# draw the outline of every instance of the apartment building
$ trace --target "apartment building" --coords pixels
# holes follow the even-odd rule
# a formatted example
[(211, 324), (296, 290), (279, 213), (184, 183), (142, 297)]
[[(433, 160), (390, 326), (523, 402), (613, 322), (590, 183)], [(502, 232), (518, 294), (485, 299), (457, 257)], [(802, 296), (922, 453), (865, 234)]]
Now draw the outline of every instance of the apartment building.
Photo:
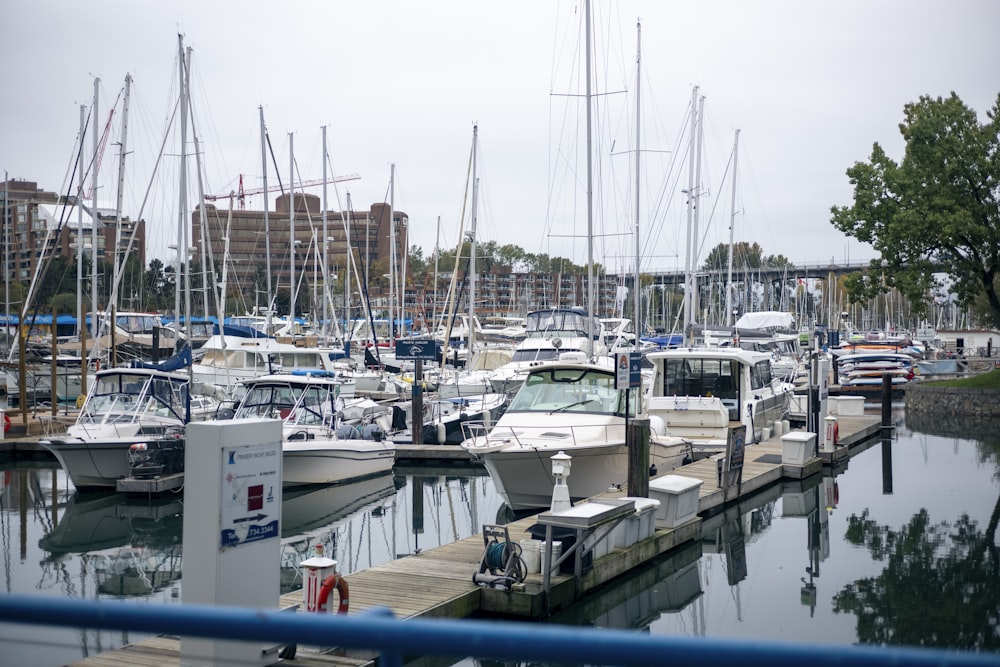
[[(215, 265), (221, 269), (223, 256), (227, 258), (227, 283), (230, 294), (240, 293), (247, 304), (263, 303), (256, 293), (265, 286), (260, 282), (269, 263), (272, 291), (287, 293), (293, 271), (290, 239), (295, 242), (294, 271), (300, 295), (322, 287), (321, 265), (324, 249), (321, 200), (315, 195), (297, 192), (294, 196), (294, 217), (292, 213), (291, 194), (283, 194), (275, 199), (275, 210), (268, 210), (266, 228), (264, 210), (233, 210), (231, 218), (229, 208), (206, 204), (204, 231), (199, 208), (192, 213), (192, 259), (198, 263), (211, 252)], [(326, 254), (329, 261), (331, 276), (331, 294), (343, 295), (349, 246), (353, 254), (352, 267), (374, 279), (389, 271), (394, 243), (397, 265), (401, 267), (408, 243), (408, 215), (400, 210), (391, 211), (395, 226), (390, 224), (390, 205), (376, 202), (366, 211), (327, 211)], [(353, 283), (350, 288), (353, 295), (357, 290)], [(344, 302), (341, 295), (336, 302)]]
[(35, 181), (8, 180), (0, 185), (0, 200), (2, 208), (2, 228), (0, 232), (5, 280), (29, 283), (43, 254), (75, 259), (77, 251), (77, 237), (82, 236), (82, 248), (85, 253), (92, 253), (95, 223), (97, 234), (96, 256), (98, 261), (113, 265), (113, 258), (106, 250), (118, 246), (120, 262), (131, 239), (131, 252), (137, 255), (141, 264), (145, 268), (145, 224), (143, 220), (135, 221), (123, 216), (119, 228), (115, 209), (94, 207), (84, 202), (78, 209), (74, 197), (62, 197), (39, 188)]

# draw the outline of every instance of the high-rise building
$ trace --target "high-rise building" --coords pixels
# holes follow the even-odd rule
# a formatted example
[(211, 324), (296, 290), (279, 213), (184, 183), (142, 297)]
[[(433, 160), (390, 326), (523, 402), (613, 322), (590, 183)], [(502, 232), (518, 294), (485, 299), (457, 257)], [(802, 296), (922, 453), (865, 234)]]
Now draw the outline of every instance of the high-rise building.
[[(348, 246), (352, 252), (351, 275), (360, 272), (362, 286), (390, 271), (394, 244), (396, 266), (401, 268), (407, 247), (408, 215), (400, 210), (391, 211), (396, 226), (389, 224), (390, 205), (382, 203), (372, 204), (367, 211), (328, 211), (326, 243), (323, 237), (321, 200), (315, 195), (295, 192), (294, 239), (295, 245), (294, 272), (299, 304), (309, 303), (305, 310), (322, 307), (312, 302), (312, 295), (322, 288), (322, 262), (325, 254), (329, 261), (330, 291), (336, 304), (344, 304)], [(248, 306), (266, 305), (266, 271), (270, 268), (272, 292), (287, 296), (292, 270), (292, 219), (289, 193), (276, 197), (274, 210), (269, 210), (266, 230), (263, 210), (231, 210), (206, 203), (206, 223), (202, 229), (200, 209), (192, 213), (192, 262), (196, 267), (206, 264), (216, 267), (216, 278), (221, 277), (224, 260), (226, 265), (228, 299), (239, 298)], [(349, 288), (352, 295), (357, 292), (353, 277)], [(191, 283), (197, 290), (198, 282), (196, 277)]]

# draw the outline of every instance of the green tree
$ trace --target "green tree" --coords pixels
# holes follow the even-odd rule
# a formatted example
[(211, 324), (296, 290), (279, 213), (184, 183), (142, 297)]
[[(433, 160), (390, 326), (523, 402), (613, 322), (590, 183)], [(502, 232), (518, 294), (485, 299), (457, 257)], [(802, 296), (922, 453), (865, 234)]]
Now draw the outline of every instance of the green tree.
[(144, 281), (144, 288), (143, 299), (146, 309), (155, 310), (166, 308), (171, 302), (168, 298), (172, 283), (168, 280), (163, 262), (159, 259), (153, 258), (150, 262)]
[(50, 309), (61, 315), (65, 314), (69, 315), (78, 316), (76, 312), (76, 297), (75, 293), (63, 292), (53, 296), (50, 300)]
[(832, 224), (847, 235), (874, 246), (879, 253), (866, 272), (852, 276), (847, 286), (854, 302), (879, 295), (894, 287), (907, 296), (919, 313), (926, 310), (927, 296), (935, 284), (934, 271), (948, 273), (952, 288), (962, 304), (970, 304), (978, 297), (983, 297), (992, 323), (1000, 324), (1000, 300), (996, 281), (1000, 264), (1000, 94), (988, 114), (988, 122), (980, 125), (976, 113), (952, 93), (948, 99), (925, 97), (904, 106), (904, 122), (899, 126), (906, 145), (903, 161), (895, 163), (876, 142), (868, 162), (858, 162), (846, 171), (854, 190), (852, 205), (832, 208)]
[[(733, 244), (733, 269), (738, 272), (747, 269), (760, 268), (764, 266), (763, 259), (763, 250), (757, 242), (749, 243), (741, 241)], [(719, 271), (728, 269), (729, 255), (729, 243), (720, 243), (711, 250), (706, 257), (703, 268), (709, 271)]]

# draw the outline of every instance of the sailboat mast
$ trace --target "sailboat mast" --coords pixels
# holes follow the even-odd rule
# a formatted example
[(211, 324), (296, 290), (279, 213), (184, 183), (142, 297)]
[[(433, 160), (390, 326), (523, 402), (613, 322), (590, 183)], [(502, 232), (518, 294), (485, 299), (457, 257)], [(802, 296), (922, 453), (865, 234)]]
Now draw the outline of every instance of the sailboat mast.
[(343, 316), (345, 320), (345, 337), (351, 334), (350, 323), (351, 315), (350, 302), (351, 280), (351, 266), (353, 259), (353, 253), (350, 230), (354, 222), (354, 218), (352, 210), (351, 195), (349, 191), (346, 194), (346, 220), (344, 221), (346, 254), (345, 255), (345, 267)]
[(432, 310), (431, 331), (435, 330), (437, 326), (437, 313), (438, 291), (438, 263), (440, 251), (440, 230), (441, 218), (439, 214), (437, 221), (436, 238), (434, 252), (434, 276), (433, 295)]
[(327, 335), (328, 319), (329, 315), (328, 298), (330, 294), (328, 282), (328, 222), (327, 211), (328, 207), (327, 196), (327, 126), (322, 126), (322, 159), (323, 167), (322, 171), (323, 177), (322, 198), (322, 222), (323, 250), (322, 254), (323, 270), (323, 302), (321, 331), (325, 340)]
[(693, 193), (695, 198), (693, 207), (694, 215), (693, 222), (692, 251), (692, 281), (691, 308), (694, 319), (698, 317), (699, 303), (699, 294), (697, 273), (700, 251), (700, 205), (697, 199), (701, 197), (703, 132), (705, 95), (699, 98), (697, 120), (696, 171)]
[(593, 184), (592, 151), (592, 102), (591, 79), (591, 1), (587, 0), (585, 25), (586, 33), (586, 115), (587, 137), (587, 237), (588, 259), (587, 263), (588, 273), (588, 322), (588, 354), (592, 356), (594, 348), (594, 324), (593, 319), (595, 315), (593, 256)]
[(181, 287), (184, 265), (182, 258), (185, 251), (184, 244), (184, 227), (186, 223), (187, 191), (186, 153), (188, 109), (185, 70), (185, 55), (182, 36), (178, 34), (179, 46), (179, 73), (181, 124), (179, 184), (178, 226), (177, 232), (174, 313), (177, 332), (179, 335), (181, 311)]
[(116, 210), (115, 241), (113, 252), (113, 282), (112, 297), (109, 301), (109, 310), (116, 305), (117, 295), (119, 264), (119, 251), (121, 240), (121, 234), (123, 199), (125, 166), (127, 151), (127, 138), (130, 92), (132, 78), (128, 73), (125, 78), (125, 83), (120, 148)]
[(684, 309), (683, 332), (685, 343), (690, 344), (692, 317), (692, 250), (694, 242), (692, 234), (693, 218), (695, 202), (695, 153), (698, 87), (696, 85), (692, 91), (690, 118), (691, 118), (688, 154), (689, 160), (687, 199), (687, 235), (685, 269)]
[(635, 351), (639, 350), (639, 339), (641, 331), (640, 254), (640, 171), (641, 164), (640, 157), (640, 124), (641, 54), (641, 22), (637, 22), (636, 89), (636, 134), (635, 167), (636, 176), (635, 187), (635, 254), (634, 277), (634, 339)]
[(390, 346), (395, 337), (395, 301), (396, 253), (397, 240), (393, 206), (394, 192), (394, 170), (395, 164), (390, 164), (390, 193), (389, 216), (390, 235), (389, 236), (390, 243), (389, 296), (389, 319), (388, 328)]
[(478, 126), (474, 124), (473, 131), (473, 183), (471, 217), (470, 246), (469, 272), (470, 276), (468, 323), (468, 347), (470, 358), (474, 346), (475, 336), (473, 323), (475, 319), (475, 304), (477, 289), (476, 253), (477, 249), (477, 209), (478, 195), (477, 156)]
[(99, 329), (97, 320), (98, 306), (97, 286), (98, 282), (97, 254), (98, 246), (97, 238), (98, 216), (97, 190), (98, 190), (97, 176), (100, 146), (100, 137), (98, 112), (100, 79), (95, 77), (94, 82), (93, 113), (93, 157), (91, 179), (92, 211), (91, 246), (91, 292), (92, 306), (91, 310), (94, 323), (95, 348)]
[(737, 188), (736, 175), (738, 152), (738, 142), (740, 130), (735, 130), (733, 155), (731, 215), (728, 262), (727, 272), (726, 295), (726, 310), (727, 326), (733, 326), (732, 290), (733, 288), (732, 279), (733, 263), (734, 241), (734, 231), (736, 211), (736, 202)]
[[(184, 310), (185, 326), (188, 332), (188, 345), (190, 345), (191, 299), (191, 284), (190, 257), (188, 253), (191, 243), (191, 228), (188, 220), (185, 215), (183, 228), (183, 245), (185, 262), (184, 275)], [(187, 46), (183, 70), (185, 79), (185, 104), (190, 110), (190, 71), (192, 48)], [(194, 381), (193, 372), (193, 364), (189, 364), (187, 368), (190, 384), (193, 388)], [(179, 319), (177, 325), (177, 338), (180, 338), (181, 329)], [(201, 205), (203, 211), (204, 202), (202, 198)]]
[[(213, 286), (211, 291), (218, 307), (218, 293), (214, 287), (214, 269), (211, 270), (212, 278), (210, 282), (210, 261), (212, 254), (212, 250), (208, 226), (209, 224), (202, 174), (203, 172), (201, 160), (202, 153), (194, 118), (193, 108), (189, 95), (188, 103), (191, 114), (191, 130), (194, 149), (199, 217), (200, 224), (201, 270), (202, 311), (205, 316), (211, 311), (208, 286), (211, 281)], [(185, 328), (189, 341), (191, 336), (190, 286), (186, 292), (186, 313)], [(189, 49), (189, 63), (190, 61), (190, 47)], [(233, 198), (229, 196), (231, 204)]]
[(289, 203), (290, 213), (289, 217), (290, 231), (289, 237), (290, 253), (290, 281), (289, 285), (290, 291), (289, 329), (290, 333), (294, 334), (295, 306), (296, 295), (295, 282), (295, 210), (294, 175), (293, 133), (289, 132), (289, 190), (290, 196)]
[(269, 336), (271, 332), (271, 302), (272, 296), (271, 267), (270, 263), (271, 257), (269, 221), (269, 208), (267, 178), (266, 130), (264, 122), (263, 107), (259, 105), (261, 148), (262, 170), (262, 181), (264, 196), (263, 216), (265, 236), (266, 290), (266, 331)]
[(80, 149), (78, 153), (79, 171), (79, 181), (76, 200), (77, 214), (77, 232), (76, 236), (77, 256), (77, 283), (76, 316), (78, 320), (77, 329), (80, 345), (81, 371), (81, 385), (82, 391), (86, 392), (87, 382), (87, 364), (86, 321), (83, 302), (83, 247), (84, 243), (83, 228), (83, 199), (84, 173), (82, 167), (83, 144), (86, 130), (85, 107), (80, 105)]

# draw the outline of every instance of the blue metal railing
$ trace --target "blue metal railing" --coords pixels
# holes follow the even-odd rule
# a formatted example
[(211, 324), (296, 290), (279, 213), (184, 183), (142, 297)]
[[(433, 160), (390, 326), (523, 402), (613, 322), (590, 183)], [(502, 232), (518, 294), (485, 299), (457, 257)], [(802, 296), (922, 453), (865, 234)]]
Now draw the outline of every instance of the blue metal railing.
[(831, 667), (835, 666), (866, 667), (974, 667), (999, 664), (1000, 654), (925, 649), (803, 644), (720, 639), (657, 636), (626, 631), (591, 629), (504, 621), (396, 619), (388, 609), (375, 609), (356, 615), (325, 615), (203, 605), (160, 606), (121, 601), (66, 599), (12, 594), (0, 596), (0, 622), (139, 631), (183, 636), (375, 650), (381, 652), (380, 665), (402, 665), (402, 655), (425, 654), (462, 658), (471, 656), (507, 660), (539, 661), (601, 665), (697, 665), (701, 667), (763, 666), (774, 667)]

